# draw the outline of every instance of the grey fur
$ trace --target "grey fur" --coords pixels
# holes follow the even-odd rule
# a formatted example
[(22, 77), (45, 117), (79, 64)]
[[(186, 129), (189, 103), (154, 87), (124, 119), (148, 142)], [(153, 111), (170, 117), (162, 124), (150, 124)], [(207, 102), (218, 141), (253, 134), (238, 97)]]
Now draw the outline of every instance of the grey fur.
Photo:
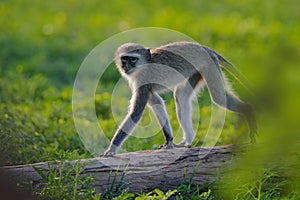
[[(254, 115), (251, 106), (241, 101), (224, 88), (225, 80), (219, 64), (236, 75), (237, 78), (242, 77), (230, 62), (216, 52), (207, 47), (202, 46), (197, 43), (187, 42), (176, 42), (150, 50), (152, 54), (148, 49), (138, 44), (128, 43), (119, 47), (116, 52), (115, 63), (122, 76), (128, 80), (132, 95), (129, 112), (116, 132), (108, 149), (104, 152), (103, 156), (111, 156), (115, 154), (118, 149), (131, 133), (140, 119), (146, 104), (152, 109), (165, 135), (166, 141), (163, 148), (186, 147), (190, 146), (194, 139), (195, 135), (193, 130), (191, 117), (192, 113), (191, 101), (198, 88), (202, 87), (204, 82), (209, 90), (213, 102), (227, 109), (241, 114), (246, 117), (249, 127), (251, 140), (255, 140), (256, 126)], [(173, 137), (164, 102), (158, 94), (165, 91), (166, 89), (170, 89), (174, 91), (174, 96), (176, 104), (176, 111), (179, 122), (184, 134), (183, 141), (177, 145), (173, 144)]]

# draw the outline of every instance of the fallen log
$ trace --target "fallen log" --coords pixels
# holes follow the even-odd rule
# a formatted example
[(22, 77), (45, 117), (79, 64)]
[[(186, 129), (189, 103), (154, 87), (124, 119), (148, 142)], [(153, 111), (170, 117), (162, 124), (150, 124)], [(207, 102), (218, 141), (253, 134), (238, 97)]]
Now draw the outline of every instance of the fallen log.
[[(105, 158), (100, 157), (98, 158), (83, 159), (79, 162), (84, 166), (80, 173), (80, 177), (84, 177), (88, 176), (93, 178), (93, 185), (98, 193), (102, 193), (113, 188), (111, 184), (115, 184), (132, 192), (147, 192), (157, 188), (165, 190), (174, 189), (179, 185), (185, 182), (202, 186), (207, 186), (217, 181), (222, 173), (226, 172), (231, 165), (233, 158), (243, 150), (243, 148), (234, 146), (221, 146), (210, 148), (189, 148), (191, 149), (182, 148), (140, 151), (129, 153), (118, 154), (113, 157)], [(2, 168), (5, 172), (9, 174), (19, 183), (29, 182), (35, 185), (44, 184), (43, 179), (40, 173), (43, 172), (45, 177), (49, 175), (49, 169), (59, 168), (61, 166), (59, 162), (43, 162), (33, 164), (13, 166), (7, 166)], [(69, 161), (70, 166), (73, 166), (78, 162), (74, 161)]]

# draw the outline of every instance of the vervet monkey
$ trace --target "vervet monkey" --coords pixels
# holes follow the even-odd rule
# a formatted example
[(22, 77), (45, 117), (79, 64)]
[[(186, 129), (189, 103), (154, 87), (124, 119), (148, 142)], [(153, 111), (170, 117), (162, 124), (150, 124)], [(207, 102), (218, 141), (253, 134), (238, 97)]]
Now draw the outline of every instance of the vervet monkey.
[[(108, 148), (102, 156), (113, 156), (123, 143), (133, 131), (139, 121), (146, 106), (148, 106), (152, 109), (164, 134), (166, 142), (161, 148), (185, 147), (189, 147), (193, 141), (195, 136), (192, 125), (192, 97), (195, 92), (205, 84), (208, 88), (212, 101), (216, 104), (231, 111), (236, 112), (242, 115), (246, 118), (250, 134), (251, 141), (255, 142), (256, 127), (256, 123), (253, 111), (251, 105), (243, 102), (224, 87), (224, 77), (221, 72), (220, 65), (230, 72), (243, 83), (247, 81), (232, 64), (219, 54), (209, 48), (193, 42), (174, 42), (151, 50), (138, 44), (131, 43), (127, 43), (119, 47), (116, 52), (115, 63), (119, 71), (124, 78), (128, 80), (132, 93), (129, 110), (127, 115), (117, 130)], [(173, 138), (171, 126), (163, 99), (158, 95), (170, 88), (173, 92), (176, 105), (176, 111), (177, 117), (184, 134), (183, 140), (178, 144), (173, 144)]]

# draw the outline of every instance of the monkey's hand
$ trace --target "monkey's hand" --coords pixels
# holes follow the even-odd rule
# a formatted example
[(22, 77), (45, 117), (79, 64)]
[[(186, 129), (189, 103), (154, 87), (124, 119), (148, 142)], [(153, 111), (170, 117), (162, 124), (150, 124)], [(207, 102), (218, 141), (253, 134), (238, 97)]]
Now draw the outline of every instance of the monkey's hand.
[(113, 157), (116, 153), (116, 149), (114, 145), (110, 146), (101, 156), (102, 157)]
[(107, 151), (106, 151), (100, 156), (103, 157), (113, 157), (115, 154), (115, 152)]

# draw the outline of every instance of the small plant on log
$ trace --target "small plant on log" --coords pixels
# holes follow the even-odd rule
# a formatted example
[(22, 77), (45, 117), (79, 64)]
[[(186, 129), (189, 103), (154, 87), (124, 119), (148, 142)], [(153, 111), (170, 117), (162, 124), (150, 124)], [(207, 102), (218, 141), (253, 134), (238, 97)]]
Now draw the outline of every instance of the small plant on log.
[[(120, 168), (117, 168), (113, 176), (113, 170), (111, 170), (108, 179), (108, 183), (110, 186), (110, 188), (104, 192), (105, 193), (101, 196), (105, 199), (112, 199), (112, 198), (120, 195), (125, 192), (126, 187), (126, 183), (124, 181), (126, 169), (127, 169), (128, 165), (127, 164), (127, 168), (126, 166), (123, 172), (120, 172), (119, 169)], [(120, 180), (117, 180), (117, 177), (118, 173), (121, 173), (121, 175)], [(128, 196), (127, 196), (128, 198), (130, 197)]]
[(79, 158), (73, 166), (70, 162), (64, 161), (62, 160), (58, 162), (58, 167), (53, 167), (54, 163), (48, 163), (48, 169), (44, 170), (36, 167), (33, 167), (36, 172), (41, 176), (43, 183), (40, 187), (34, 189), (35, 194), (41, 198), (49, 199), (47, 198), (54, 199), (73, 199), (71, 200), (80, 199), (92, 199), (96, 200), (100, 198), (99, 194), (95, 194), (95, 190), (92, 186), (93, 178), (88, 176), (82, 177), (80, 175), (83, 171), (87, 163), (81, 163)]

